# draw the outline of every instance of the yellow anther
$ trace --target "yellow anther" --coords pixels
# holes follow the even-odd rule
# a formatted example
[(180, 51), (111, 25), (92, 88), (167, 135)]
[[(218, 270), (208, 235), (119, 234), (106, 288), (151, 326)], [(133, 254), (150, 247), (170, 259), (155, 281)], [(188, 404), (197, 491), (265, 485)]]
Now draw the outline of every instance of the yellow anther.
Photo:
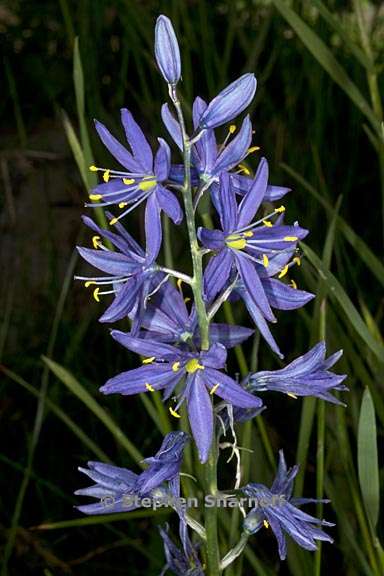
[(180, 362), (177, 361), (172, 364), (172, 369), (175, 373), (176, 372), (178, 371), (180, 366)]
[(97, 283), (93, 281), (86, 281), (84, 285), (87, 289), (90, 285), (93, 285)]
[(149, 384), (150, 383), (145, 383), (145, 385), (146, 389), (150, 392), (154, 392), (155, 391), (154, 387)]
[(246, 241), (245, 238), (238, 238), (240, 239), (230, 240), (226, 239), (226, 243), (228, 247), (233, 248), (239, 250), (243, 249), (246, 245)]
[(236, 131), (237, 128), (236, 125), (233, 124), (229, 126), (229, 133), (232, 134)]
[(96, 235), (92, 237), (92, 243), (95, 249), (97, 249), (100, 245), (99, 243), (101, 239), (100, 236)]
[(181, 292), (182, 289), (182, 285), (183, 281), (181, 278), (179, 278), (176, 283), (178, 288)]
[(171, 408), (173, 407), (169, 407), (169, 410), (170, 414), (176, 418), (181, 418), (181, 417), (176, 411)]
[(260, 147), (258, 146), (252, 146), (254, 147), (250, 147), (247, 152), (249, 154), (251, 154), (256, 151), (260, 150)]
[(263, 523), (264, 527), (267, 529), (269, 528), (269, 524), (267, 520), (264, 520)]
[(285, 210), (285, 206), (281, 205), (283, 206), (279, 206), (281, 207), (275, 209), (275, 212), (280, 213), (281, 213), (285, 212), (286, 208)]
[(301, 261), (300, 257), (297, 256), (293, 258), (293, 262), (298, 266), (301, 266)]
[(102, 197), (102, 195), (100, 194), (90, 194), (89, 196), (90, 200), (95, 201), (97, 201), (101, 199)]
[(292, 398), (296, 400), (297, 399), (297, 395), (294, 394), (290, 392), (288, 392), (287, 395)]
[(250, 175), (251, 173), (251, 172), (248, 168), (248, 167), (243, 164), (239, 164), (239, 167), (243, 173), (244, 172), (246, 175)]
[(253, 237), (254, 233), (251, 231), (247, 231), (243, 233), (243, 236), (246, 237)]
[(270, 221), (266, 220), (263, 220), (263, 224), (267, 227), (272, 227), (273, 225)]
[(140, 190), (147, 191), (156, 186), (157, 183), (156, 180), (150, 179), (152, 180), (144, 180), (141, 182), (140, 183), (138, 187)]
[(193, 358), (187, 362), (185, 366), (187, 373), (191, 374), (197, 371), (198, 370), (204, 370), (204, 366), (200, 364), (197, 358)]
[(110, 178), (110, 170), (108, 169), (104, 172), (103, 177), (104, 182), (108, 183), (108, 182)]
[(297, 289), (297, 285), (296, 283), (292, 278), (290, 284), (292, 287), (292, 288)]
[(154, 357), (156, 356), (151, 356), (153, 357), (149, 357), (142, 360), (142, 364), (150, 364), (154, 362), (156, 358)]
[(298, 237), (294, 236), (285, 236), (283, 239), (283, 241), (289, 241), (287, 242), (296, 241), (298, 240)]
[(120, 209), (122, 209), (128, 205), (128, 203), (124, 202), (120, 202), (118, 205)]
[(269, 265), (269, 259), (267, 255), (265, 253), (263, 256), (263, 264), (266, 269)]
[(134, 183), (136, 181), (133, 179), (123, 178), (123, 182), (125, 185), (129, 185)]
[(99, 302), (100, 302), (99, 296), (99, 292), (100, 288), (98, 286), (93, 292), (93, 296), (96, 301)]
[(94, 165), (91, 165), (90, 167), (89, 165), (89, 169), (91, 172), (95, 172), (99, 169)]
[(284, 277), (287, 273), (289, 268), (287, 264), (281, 271), (279, 275), (278, 274), (278, 278), (280, 278)]
[(186, 297), (184, 300), (185, 305), (186, 304), (191, 301), (191, 298), (190, 297)]
[(109, 222), (110, 225), (113, 225), (117, 223), (118, 222), (118, 218), (114, 217), (116, 218), (112, 218)]
[(220, 384), (218, 383), (214, 385), (210, 391), (210, 395), (213, 395), (216, 391), (218, 388)]

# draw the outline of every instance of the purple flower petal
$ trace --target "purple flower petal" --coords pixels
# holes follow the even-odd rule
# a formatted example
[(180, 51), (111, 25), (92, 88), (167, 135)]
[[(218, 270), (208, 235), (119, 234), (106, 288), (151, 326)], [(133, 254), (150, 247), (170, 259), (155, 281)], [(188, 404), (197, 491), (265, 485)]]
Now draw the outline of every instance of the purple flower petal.
[(95, 121), (95, 126), (99, 136), (103, 143), (109, 151), (116, 159), (117, 161), (129, 171), (139, 173), (142, 171), (142, 167), (137, 162), (132, 155), (125, 147), (121, 145), (119, 141), (115, 138), (103, 124), (96, 120)]
[(167, 215), (176, 225), (180, 224), (183, 218), (183, 212), (180, 206), (179, 202), (174, 194), (164, 187), (158, 184), (156, 192), (157, 199), (160, 207)]
[(146, 205), (145, 214), (146, 254), (147, 265), (155, 261), (159, 253), (162, 240), (162, 233), (160, 212), (160, 208), (156, 194), (151, 194), (148, 198)]
[(159, 144), (159, 148), (156, 154), (154, 164), (154, 171), (156, 178), (158, 182), (162, 182), (168, 178), (170, 168), (171, 154), (169, 146), (162, 138), (158, 138)]
[(131, 113), (124, 107), (121, 111), (121, 119), (125, 132), (127, 140), (132, 150), (136, 162), (141, 165), (143, 172), (148, 174), (152, 173), (153, 167), (153, 156), (151, 148), (143, 132), (134, 119)]
[(155, 29), (155, 54), (157, 63), (164, 78), (169, 84), (176, 85), (180, 78), (181, 74), (181, 70), (180, 53), (176, 35), (174, 31), (173, 26), (169, 18), (163, 15), (162, 15), (157, 18)]
[(200, 375), (200, 371), (188, 377), (187, 388), (188, 386), (187, 404), (189, 419), (193, 436), (198, 449), (200, 462), (204, 464), (207, 460), (212, 442), (213, 430), (213, 415), (211, 399), (207, 391), (203, 380)]
[(240, 274), (246, 288), (266, 319), (274, 323), (276, 320), (272, 311), (260, 279), (255, 269), (254, 264), (239, 252), (234, 254), (235, 256)]
[(243, 121), (240, 131), (235, 138), (234, 138), (227, 144), (219, 155), (215, 164), (212, 172), (214, 175), (218, 175), (223, 171), (229, 171), (240, 163), (246, 155), (252, 140), (252, 125), (248, 116), (247, 115)]
[(252, 221), (264, 198), (267, 187), (269, 170), (268, 168), (268, 164), (265, 158), (262, 158), (260, 162), (254, 179), (248, 193), (243, 198), (239, 207), (238, 228), (241, 228), (247, 225)]
[(260, 408), (262, 405), (262, 400), (244, 389), (230, 377), (215, 369), (211, 368), (205, 368), (204, 373), (201, 377), (210, 389), (215, 389), (215, 394), (226, 401), (236, 406), (243, 408)]
[(169, 133), (171, 137), (180, 150), (181, 152), (183, 149), (183, 144), (182, 135), (179, 123), (170, 111), (167, 103), (162, 105), (161, 111), (161, 115), (163, 122)]

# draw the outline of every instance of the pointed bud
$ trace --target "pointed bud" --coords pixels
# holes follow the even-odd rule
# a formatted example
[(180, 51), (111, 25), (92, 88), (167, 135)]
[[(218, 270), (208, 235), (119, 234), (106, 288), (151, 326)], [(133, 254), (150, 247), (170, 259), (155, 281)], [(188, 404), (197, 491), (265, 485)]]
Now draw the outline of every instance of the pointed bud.
[(157, 20), (155, 30), (155, 55), (158, 66), (165, 80), (171, 85), (176, 85), (180, 78), (181, 74), (180, 52), (176, 36), (171, 22), (169, 18), (163, 15), (160, 15)]
[(255, 76), (251, 73), (246, 73), (228, 86), (222, 91), (211, 101), (200, 119), (200, 128), (214, 128), (228, 122), (237, 116), (249, 105), (253, 98), (255, 93), (257, 84)]

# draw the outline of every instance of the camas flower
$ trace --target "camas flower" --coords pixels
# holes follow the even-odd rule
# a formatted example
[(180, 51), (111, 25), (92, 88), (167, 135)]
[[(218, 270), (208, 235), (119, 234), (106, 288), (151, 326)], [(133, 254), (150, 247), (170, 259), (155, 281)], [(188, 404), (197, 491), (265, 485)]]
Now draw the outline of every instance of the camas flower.
[(150, 466), (139, 475), (127, 469), (99, 462), (88, 462), (88, 469), (80, 467), (78, 469), (92, 479), (96, 483), (90, 487), (77, 490), (74, 494), (98, 498), (98, 502), (77, 507), (77, 509), (86, 514), (98, 514), (113, 513), (133, 510), (138, 506), (132, 496), (168, 499), (171, 503), (172, 497), (179, 496), (180, 472), (185, 444), (189, 439), (188, 433), (177, 431), (166, 435), (158, 452), (154, 456), (143, 460)]
[(169, 536), (168, 532), (169, 528), (166, 524), (164, 528), (159, 526), (160, 535), (163, 541), (166, 560), (166, 564), (160, 576), (164, 576), (169, 569), (175, 576), (204, 576), (203, 569), (197, 555), (196, 547), (193, 546), (188, 537), (188, 543), (187, 550), (180, 550)]
[[(77, 248), (81, 256), (89, 263), (108, 275), (90, 277), (76, 276), (75, 279), (84, 280), (86, 287), (94, 286), (94, 297), (98, 302), (101, 296), (110, 294), (114, 296), (113, 302), (98, 320), (102, 322), (113, 322), (126, 316), (135, 309), (135, 316), (132, 328), (134, 332), (139, 328), (141, 318), (144, 312), (147, 298), (156, 285), (160, 284), (165, 274), (159, 272), (155, 260), (159, 252), (161, 240), (161, 224), (156, 215), (155, 199), (149, 199), (145, 218), (146, 244), (146, 252), (142, 249), (121, 224), (117, 223), (116, 227), (117, 233), (100, 228), (89, 217), (83, 217), (83, 222), (96, 233), (92, 240), (95, 249), (81, 247)], [(103, 237), (118, 249), (115, 251), (109, 250), (102, 242)], [(104, 286), (111, 289), (104, 291), (100, 291)]]
[(168, 84), (175, 86), (179, 80), (181, 75), (181, 70), (180, 53), (176, 35), (174, 31), (172, 23), (169, 18), (161, 14), (156, 21), (155, 32), (155, 57), (161, 73)]
[(332, 373), (329, 369), (338, 361), (342, 354), (342, 350), (335, 353), (326, 359), (326, 347), (324, 342), (320, 342), (309, 351), (296, 359), (282, 369), (273, 371), (262, 371), (251, 374), (247, 379), (247, 389), (251, 390), (255, 393), (265, 391), (276, 391), (283, 392), (293, 397), (302, 396), (313, 396), (337, 404), (344, 404), (330, 393), (335, 390), (344, 391), (349, 389), (341, 383), (346, 379), (346, 375), (340, 375)]
[[(142, 318), (142, 326), (147, 330), (141, 330), (139, 337), (182, 346), (186, 349), (199, 345), (199, 331), (197, 317), (194, 306), (190, 313), (187, 308), (186, 303), (180, 291), (175, 288), (171, 283), (166, 282), (151, 299)], [(245, 327), (228, 324), (210, 322), (209, 335), (210, 342), (220, 342), (228, 349), (241, 343), (253, 334), (253, 330)]]
[(207, 459), (212, 440), (213, 428), (213, 413), (211, 396), (215, 394), (224, 400), (236, 406), (247, 408), (256, 408), (262, 405), (262, 401), (242, 388), (231, 378), (220, 371), (225, 365), (227, 353), (225, 347), (219, 343), (213, 344), (208, 351), (194, 352), (186, 351), (171, 345), (152, 340), (136, 338), (122, 332), (114, 330), (111, 334), (113, 338), (131, 351), (146, 357), (141, 367), (120, 374), (110, 379), (100, 390), (104, 394), (118, 393), (129, 395), (146, 392), (164, 389), (164, 400), (168, 400), (173, 394), (178, 383), (185, 378), (185, 383), (181, 391), (176, 396), (177, 404), (169, 409), (172, 415), (179, 419), (178, 409), (186, 399), (189, 419), (192, 431), (199, 453), (200, 460), (204, 463)]
[(281, 225), (278, 219), (276, 226), (269, 220), (272, 216), (283, 213), (285, 209), (283, 206), (274, 210), (271, 214), (253, 222), (252, 221), (264, 197), (267, 186), (268, 176), (267, 161), (260, 163), (251, 188), (237, 206), (235, 193), (230, 183), (228, 174), (222, 174), (219, 198), (219, 213), (222, 230), (212, 230), (200, 228), (198, 234), (203, 245), (217, 253), (210, 261), (206, 269), (207, 282), (205, 288), (208, 300), (212, 299), (227, 286), (233, 270), (235, 269), (251, 299), (255, 302), (264, 318), (272, 322), (276, 321), (271, 309), (271, 305), (261, 280), (262, 270), (270, 266), (274, 270), (282, 255), (284, 263), (277, 276), (281, 278), (287, 273), (289, 266), (288, 262), (295, 252), (297, 241), (305, 237), (308, 232), (297, 225), (291, 226)]
[(121, 109), (121, 119), (132, 153), (125, 148), (109, 131), (102, 123), (95, 121), (96, 130), (104, 145), (115, 158), (126, 170), (118, 170), (99, 168), (95, 166), (90, 167), (90, 171), (102, 171), (104, 183), (100, 184), (93, 189), (90, 194), (91, 203), (86, 205), (91, 207), (116, 205), (124, 211), (118, 216), (111, 219), (110, 224), (114, 224), (144, 201), (151, 199), (157, 210), (158, 218), (162, 209), (177, 225), (182, 221), (182, 210), (176, 197), (163, 185), (168, 178), (170, 167), (170, 149), (168, 145), (163, 139), (159, 138), (159, 148), (154, 159), (151, 148), (144, 134), (127, 109)]
[(245, 531), (250, 534), (256, 534), (262, 527), (271, 528), (277, 540), (280, 559), (285, 560), (287, 552), (287, 547), (284, 532), (291, 536), (300, 546), (308, 550), (313, 551), (317, 549), (316, 541), (322, 541), (333, 542), (332, 538), (320, 529), (319, 526), (333, 526), (334, 524), (316, 518), (302, 511), (297, 507), (303, 504), (315, 502), (328, 502), (328, 500), (321, 500), (292, 497), (293, 481), (298, 472), (299, 467), (295, 466), (288, 471), (282, 450), (279, 454), (279, 464), (276, 477), (270, 489), (261, 484), (250, 483), (241, 489), (248, 497), (256, 500), (257, 504), (248, 514), (244, 520), (243, 526)]

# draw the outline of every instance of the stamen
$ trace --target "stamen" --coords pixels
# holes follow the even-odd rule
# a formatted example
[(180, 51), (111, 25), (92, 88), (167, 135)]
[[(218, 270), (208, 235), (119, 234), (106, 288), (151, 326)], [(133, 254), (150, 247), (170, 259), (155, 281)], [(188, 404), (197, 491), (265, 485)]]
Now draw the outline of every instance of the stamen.
[(262, 221), (265, 226), (268, 227), (272, 227), (273, 225), (270, 221), (266, 220), (264, 220)]
[(263, 256), (263, 264), (266, 269), (269, 265), (269, 259), (267, 255), (265, 253)]
[(100, 302), (99, 295), (100, 288), (98, 287), (97, 286), (93, 292), (93, 295), (94, 299), (98, 302)]
[(150, 392), (154, 392), (155, 390), (149, 383), (145, 383), (145, 385), (146, 389)]
[(94, 281), (86, 281), (84, 285), (86, 287), (84, 288), (88, 288), (91, 285), (98, 284)]
[(134, 179), (124, 178), (123, 179), (123, 183), (126, 185), (130, 185), (136, 182), (135, 181)]
[(290, 283), (292, 287), (292, 288), (297, 289), (297, 285), (295, 281), (294, 281), (292, 278)]
[(240, 167), (239, 173), (244, 172), (247, 176), (251, 175), (251, 171), (248, 168), (248, 167), (243, 164), (239, 164), (239, 169)]
[(247, 152), (247, 155), (251, 154), (261, 149), (260, 148), (259, 146), (252, 146), (254, 147), (250, 147)]
[(186, 304), (191, 301), (191, 298), (190, 297), (186, 297), (185, 299), (184, 297), (184, 303)]
[(236, 125), (233, 124), (229, 126), (229, 133), (232, 134), (236, 131), (237, 128)]
[(169, 407), (169, 410), (170, 414), (176, 418), (181, 418), (181, 417), (176, 411), (171, 408), (173, 407)]
[(115, 218), (113, 218), (109, 221), (109, 225), (111, 225), (111, 226), (117, 223), (119, 218), (113, 217)]
[(214, 385), (210, 391), (210, 395), (213, 395), (216, 391), (220, 385), (219, 383), (218, 383)]
[(157, 185), (157, 184), (156, 180), (151, 179), (153, 180), (143, 180), (138, 186), (139, 189), (145, 191), (147, 191), (151, 189)]
[(94, 201), (98, 201), (98, 200), (102, 199), (102, 195), (100, 194), (89, 194), (89, 196), (90, 200)]
[(98, 169), (95, 165), (91, 165), (90, 167), (89, 165), (89, 169), (91, 172), (95, 172), (99, 170)]
[(108, 183), (110, 179), (110, 169), (108, 169), (104, 172), (103, 177), (103, 179), (105, 183)]
[(283, 239), (283, 241), (291, 242), (299, 240), (298, 239), (298, 237), (294, 236), (285, 236)]
[(177, 361), (172, 364), (172, 369), (175, 373), (176, 372), (178, 371), (180, 366), (180, 362)]
[(120, 202), (118, 205), (119, 208), (121, 209), (125, 208), (128, 204), (127, 202)]
[(301, 261), (300, 257), (297, 256), (293, 258), (293, 262), (296, 264), (298, 265), (296, 266), (301, 266)]
[(287, 274), (289, 267), (287, 264), (281, 271), (279, 275), (278, 276), (279, 279), (283, 277)]
[(297, 395), (294, 394), (290, 392), (288, 392), (287, 395), (292, 398), (296, 400), (297, 400)]
[(100, 243), (101, 237), (97, 235), (96, 235), (92, 237), (92, 243), (95, 249), (99, 248), (100, 247)]
[(269, 528), (269, 524), (267, 520), (264, 520), (263, 523), (264, 527), (267, 529)]
[(142, 364), (150, 364), (154, 362), (156, 358), (155, 356), (151, 356), (153, 357), (146, 358), (142, 360)]
[(198, 370), (204, 370), (204, 366), (200, 364), (197, 358), (193, 358), (186, 363), (185, 368), (187, 372), (187, 373), (192, 374)]
[(246, 237), (253, 237), (254, 233), (251, 231), (247, 231), (243, 233), (243, 236)]
[(281, 205), (280, 207), (275, 209), (275, 212), (281, 213), (285, 212), (286, 209), (285, 206)]

